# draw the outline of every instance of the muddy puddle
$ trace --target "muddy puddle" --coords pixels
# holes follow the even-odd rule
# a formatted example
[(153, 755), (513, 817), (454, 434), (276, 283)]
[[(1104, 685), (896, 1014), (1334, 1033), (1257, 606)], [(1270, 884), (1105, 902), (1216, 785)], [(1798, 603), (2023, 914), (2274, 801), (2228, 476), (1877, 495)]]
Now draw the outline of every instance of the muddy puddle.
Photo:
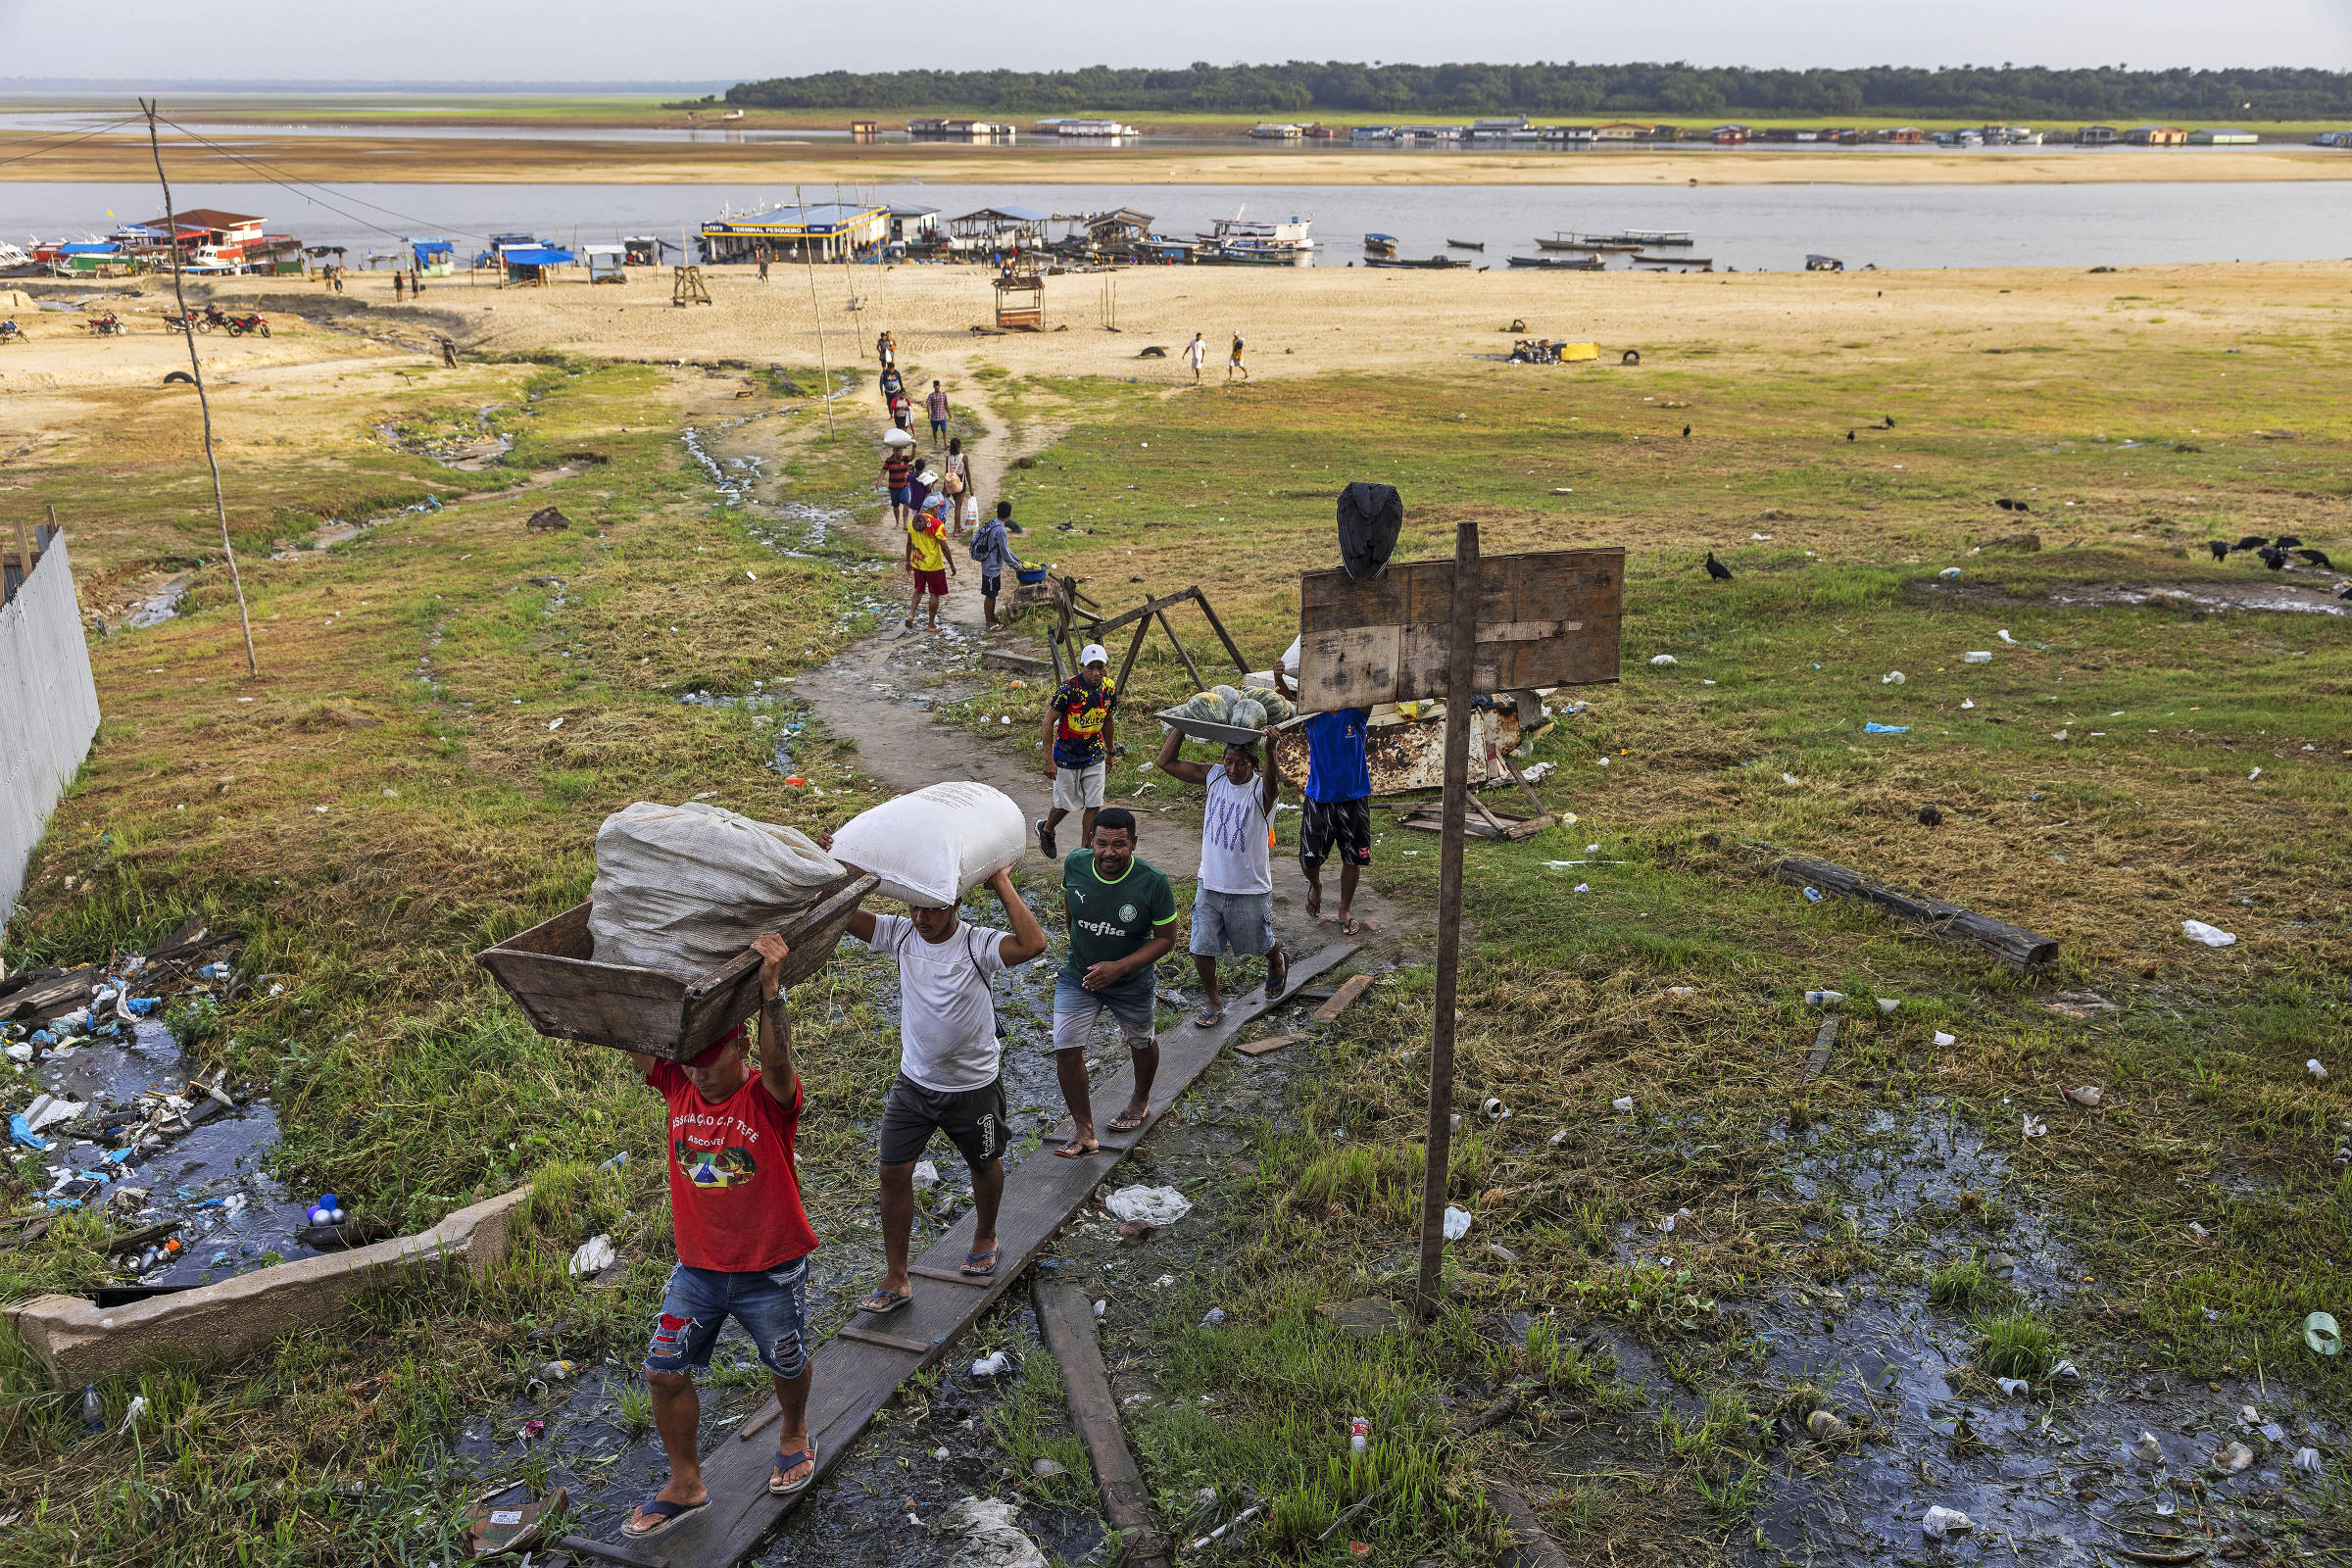
[(1995, 586), (1935, 580), (1907, 583), (1906, 592), (1922, 600), (1955, 599), (1987, 606), (2101, 609), (2133, 608), (2171, 609), (2214, 615), (2236, 612), (2310, 613), (2352, 618), (2352, 602), (2336, 597), (2344, 578), (2328, 573), (2313, 573), (2307, 584), (2274, 577), (2268, 575), (2240, 583), (2206, 583), (2146, 586), (2089, 583), (2053, 586), (2042, 594), (2017, 594)]
[(49, 1179), (45, 1200), (51, 1209), (104, 1209), (116, 1233), (153, 1233), (114, 1255), (117, 1280), (151, 1287), (207, 1284), (267, 1263), (315, 1254), (305, 1215), (318, 1195), (298, 1195), (282, 1186), (267, 1168), (280, 1137), (270, 1098), (220, 1083), (195, 1053), (185, 1050), (163, 1015), (169, 1005), (205, 1008), (227, 983), (227, 972), (216, 964), (193, 985), (146, 994), (140, 965), (124, 965), (70, 1009), (4, 1027), (10, 1058), (30, 1081), (22, 1132), (12, 1123), (18, 1149), (38, 1153)]

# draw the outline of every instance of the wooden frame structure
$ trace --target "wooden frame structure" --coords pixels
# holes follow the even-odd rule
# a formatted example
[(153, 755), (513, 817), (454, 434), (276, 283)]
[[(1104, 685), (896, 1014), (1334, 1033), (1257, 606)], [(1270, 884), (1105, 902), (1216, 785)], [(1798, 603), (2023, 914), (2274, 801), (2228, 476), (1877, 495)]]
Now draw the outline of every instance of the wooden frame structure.
[(1171, 595), (1151, 598), (1137, 608), (1104, 619), (1098, 606), (1079, 590), (1077, 578), (1065, 576), (1052, 580), (1055, 624), (1050, 639), (1056, 684), (1078, 671), (1079, 633), (1082, 629), (1088, 642), (1102, 642), (1110, 634), (1132, 623), (1136, 630), (1113, 682), (1113, 691), (1122, 691), (1154, 620), (1158, 623), (1183, 662), (1197, 691), (1209, 685), (1195, 658), (1179, 637), (1166, 612), (1189, 602), (1197, 604), (1241, 675), (1249, 673), (1249, 664), (1198, 584)]
[(996, 301), (995, 323), (1000, 331), (1044, 331), (1043, 276), (1024, 266), (1019, 270), (1003, 272), (993, 280)]

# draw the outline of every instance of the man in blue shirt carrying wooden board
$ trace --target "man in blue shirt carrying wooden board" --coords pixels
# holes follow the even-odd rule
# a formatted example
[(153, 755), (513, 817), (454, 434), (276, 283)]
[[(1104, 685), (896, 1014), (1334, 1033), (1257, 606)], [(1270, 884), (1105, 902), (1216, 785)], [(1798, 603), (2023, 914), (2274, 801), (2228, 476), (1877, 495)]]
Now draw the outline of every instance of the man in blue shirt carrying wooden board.
[[(1371, 846), (1369, 797), (1372, 793), (1366, 745), (1370, 709), (1352, 708), (1310, 714), (1302, 725), (1309, 746), (1309, 773), (1302, 795), (1302, 821), (1299, 839), (1299, 863), (1309, 888), (1307, 911), (1319, 921), (1338, 924), (1350, 937), (1375, 927), (1352, 916), (1351, 905), (1363, 866), (1369, 865)], [(1340, 861), (1340, 906), (1336, 916), (1324, 915), (1321, 868), (1336, 853)], [(1298, 693), (1280, 659), (1272, 668), (1278, 690), (1295, 701)]]

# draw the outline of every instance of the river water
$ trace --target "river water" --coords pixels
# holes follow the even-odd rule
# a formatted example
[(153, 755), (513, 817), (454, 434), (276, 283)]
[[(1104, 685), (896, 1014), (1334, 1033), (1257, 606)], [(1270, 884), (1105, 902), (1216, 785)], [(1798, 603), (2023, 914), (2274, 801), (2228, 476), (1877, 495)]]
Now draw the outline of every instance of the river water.
[[(1560, 229), (1679, 228), (1694, 235), (1690, 254), (1740, 270), (1801, 269), (1808, 254), (1835, 255), (1851, 268), (2081, 267), (2352, 257), (2352, 181), (1961, 185), (1818, 185), (1627, 187), (1583, 184), (1456, 186), (1107, 184), (909, 184), (879, 187), (873, 194), (895, 205), (935, 207), (949, 217), (991, 206), (1014, 206), (1054, 215), (1130, 206), (1152, 215), (1157, 231), (1188, 237), (1220, 217), (1313, 220), (1319, 266), (1346, 266), (1360, 258), (1363, 233), (1395, 234), (1403, 258), (1441, 254), (1449, 238), (1484, 244), (1484, 252), (1452, 252), (1497, 268), (1512, 255), (1539, 255), (1533, 240)], [(271, 230), (352, 249), (352, 260), (395, 248), (399, 235), (436, 235), (473, 246), (492, 232), (527, 230), (559, 243), (612, 242), (625, 234), (680, 235), (709, 218), (793, 200), (790, 187), (761, 185), (548, 184), (365, 184), (298, 187), (223, 183), (179, 187), (179, 203), (268, 216)], [(122, 220), (152, 217), (153, 187), (127, 184), (0, 183), (0, 239), (90, 237)]]

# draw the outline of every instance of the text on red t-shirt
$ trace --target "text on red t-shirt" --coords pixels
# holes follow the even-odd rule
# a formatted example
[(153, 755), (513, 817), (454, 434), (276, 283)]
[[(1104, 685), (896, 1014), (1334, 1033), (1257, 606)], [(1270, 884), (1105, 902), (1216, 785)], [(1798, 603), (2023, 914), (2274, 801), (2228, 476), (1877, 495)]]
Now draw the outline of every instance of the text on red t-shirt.
[(707, 1102), (675, 1062), (660, 1061), (646, 1074), (646, 1082), (666, 1100), (670, 1187), (677, 1256), (688, 1267), (725, 1272), (775, 1270), (818, 1246), (804, 1209), (792, 1154), (803, 1095), (797, 1082), (791, 1105), (779, 1104), (756, 1071), (727, 1101)]

